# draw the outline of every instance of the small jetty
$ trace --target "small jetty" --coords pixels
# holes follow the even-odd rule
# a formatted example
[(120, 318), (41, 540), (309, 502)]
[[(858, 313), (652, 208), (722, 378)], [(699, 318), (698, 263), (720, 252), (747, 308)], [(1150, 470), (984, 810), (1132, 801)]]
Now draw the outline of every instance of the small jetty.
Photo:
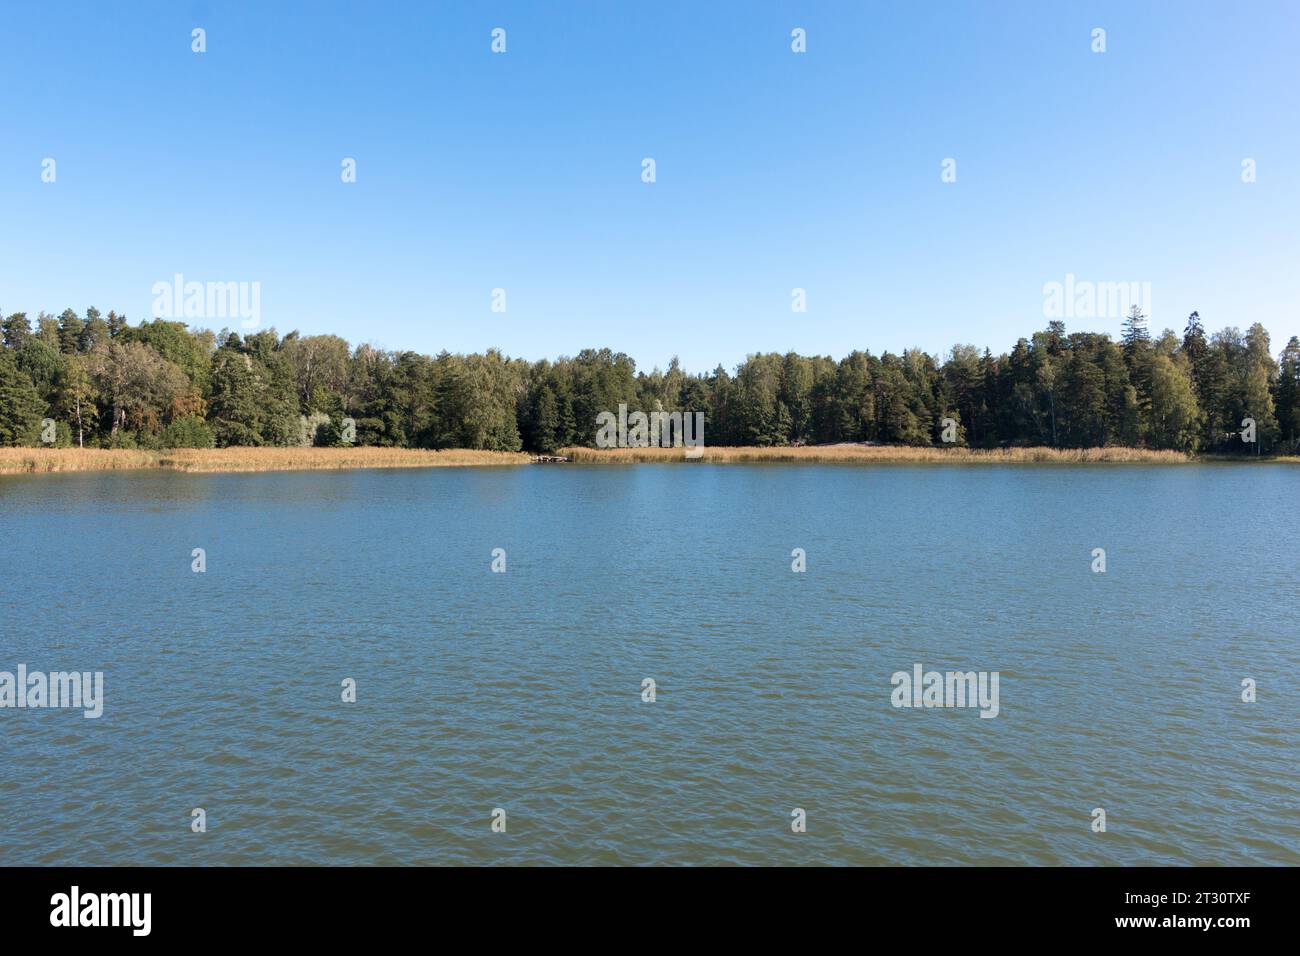
[(531, 463), (564, 463), (570, 461), (567, 457), (552, 455), (535, 455), (531, 457)]

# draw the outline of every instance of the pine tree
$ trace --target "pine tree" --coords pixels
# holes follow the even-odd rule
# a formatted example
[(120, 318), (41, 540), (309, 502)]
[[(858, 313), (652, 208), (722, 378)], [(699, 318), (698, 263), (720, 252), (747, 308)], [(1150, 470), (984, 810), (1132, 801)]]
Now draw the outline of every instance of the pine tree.
[(6, 350), (0, 353), (0, 446), (33, 445), (39, 436), (40, 422), (46, 406), (30, 380), (20, 369), (12, 353)]
[(1269, 334), (1260, 323), (1254, 323), (1246, 332), (1246, 413), (1256, 419), (1258, 445), (1255, 451), (1271, 451), (1279, 435), (1278, 421), (1275, 415), (1275, 402), (1273, 393), (1276, 385), (1278, 369), (1271, 355)]
[(537, 450), (545, 452), (553, 452), (558, 446), (559, 412), (554, 392), (547, 383), (542, 388), (538, 398), (535, 411), (534, 442)]
[(74, 354), (79, 351), (85, 327), (84, 321), (71, 309), (66, 309), (59, 318), (58, 327), (59, 351), (65, 354)]
[(1137, 357), (1146, 351), (1150, 344), (1150, 335), (1147, 324), (1147, 317), (1140, 310), (1138, 306), (1134, 305), (1124, 320), (1121, 339), (1126, 357), (1129, 361), (1130, 369), (1134, 368), (1137, 362)]
[(1152, 371), (1150, 334), (1147, 325), (1147, 318), (1135, 304), (1125, 319), (1121, 339), (1127, 367), (1136, 394), (1139, 414), (1139, 430), (1144, 433), (1150, 426), (1151, 416)]
[(32, 334), (31, 325), (25, 313), (14, 313), (0, 323), (0, 332), (2, 332), (4, 348), (16, 350), (20, 348)]
[(1300, 339), (1293, 335), (1279, 357), (1279, 376), (1277, 389), (1276, 413), (1282, 439), (1286, 443), (1288, 451), (1294, 453), (1300, 445)]

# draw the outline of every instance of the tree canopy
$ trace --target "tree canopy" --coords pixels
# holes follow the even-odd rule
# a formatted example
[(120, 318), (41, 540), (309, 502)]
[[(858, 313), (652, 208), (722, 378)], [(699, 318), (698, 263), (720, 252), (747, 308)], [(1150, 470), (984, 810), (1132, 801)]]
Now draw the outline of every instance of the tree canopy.
[[(1293, 336), (1275, 359), (1265, 327), (1226, 328), (1207, 337), (1200, 315), (1192, 313), (1181, 338), (1170, 329), (1153, 338), (1137, 309), (1126, 319), (1120, 343), (1103, 333), (1070, 332), (1057, 320), (999, 355), (958, 344), (942, 359), (915, 349), (879, 355), (857, 350), (842, 358), (769, 353), (751, 355), (731, 372), (686, 373), (674, 358), (666, 370), (638, 371), (631, 357), (607, 348), (582, 350), (577, 356), (529, 362), (490, 349), (483, 354), (430, 356), (358, 346), (332, 335), (214, 332), (160, 319), (133, 326), (117, 313), (89, 308), (83, 317), (69, 308), (59, 315), (14, 313), (0, 320), (0, 445), (37, 444), (44, 417), (58, 422), (57, 443), (105, 447), (188, 447), (356, 443), (383, 446), (551, 451), (567, 445), (594, 445), (597, 414), (626, 405), (630, 411), (704, 412), (706, 444), (765, 445), (871, 442), (925, 445), (942, 443), (946, 418), (959, 444), (985, 448), (1026, 445), (1077, 447), (1117, 445), (1225, 453), (1294, 453), (1300, 443), (1300, 342)], [(1258, 449), (1240, 440), (1244, 418), (1255, 419)]]

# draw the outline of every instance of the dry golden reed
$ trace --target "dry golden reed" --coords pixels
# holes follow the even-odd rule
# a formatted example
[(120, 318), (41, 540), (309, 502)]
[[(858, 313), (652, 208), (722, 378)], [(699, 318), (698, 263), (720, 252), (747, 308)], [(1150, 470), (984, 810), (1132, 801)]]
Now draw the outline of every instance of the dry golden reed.
[[(824, 446), (729, 447), (719, 446), (695, 450), (703, 453), (694, 460), (721, 463), (772, 462), (841, 463), (1185, 463), (1195, 459), (1183, 453), (1123, 447), (1064, 449), (1037, 447), (982, 450), (947, 448), (845, 444)], [(571, 461), (583, 463), (629, 463), (685, 461), (684, 448), (622, 448), (600, 449), (573, 447), (560, 452)]]
[[(232, 447), (219, 449), (135, 450), (16, 448), (0, 448), (0, 474), (146, 469), (167, 469), (186, 472), (243, 472), (326, 469), (517, 465), (530, 462), (530, 454), (456, 449), (436, 450), (360, 447), (343, 448)], [(1062, 449), (1039, 447), (980, 450), (949, 448), (845, 444), (822, 446), (772, 447), (704, 447), (698, 460), (713, 463), (765, 462), (879, 464), (902, 463), (1002, 463), (1006, 464), (1187, 463), (1198, 459), (1180, 452), (1121, 447)], [(599, 449), (572, 446), (558, 452), (571, 462), (618, 464), (686, 461), (683, 448), (629, 448)], [(1270, 459), (1300, 464), (1300, 457)]]
[(35, 473), (132, 469), (168, 469), (187, 472), (243, 472), (291, 470), (422, 467), (480, 465), (513, 465), (527, 463), (530, 456), (520, 453), (462, 450), (430, 450), (369, 447), (329, 448), (231, 447), (218, 449), (120, 450), (57, 448), (0, 448), (0, 473)]

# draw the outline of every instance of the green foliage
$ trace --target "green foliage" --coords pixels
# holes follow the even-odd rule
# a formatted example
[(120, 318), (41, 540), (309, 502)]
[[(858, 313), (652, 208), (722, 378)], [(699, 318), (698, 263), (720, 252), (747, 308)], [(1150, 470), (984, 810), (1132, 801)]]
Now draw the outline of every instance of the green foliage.
[(158, 319), (151, 322), (143, 322), (137, 327), (124, 329), (120, 337), (122, 341), (136, 341), (147, 345), (165, 359), (179, 367), (186, 375), (197, 391), (201, 393), (207, 389), (214, 345), (214, 335), (205, 329), (192, 332), (181, 322)]
[(160, 439), (160, 445), (164, 448), (211, 448), (215, 446), (213, 431), (204, 419), (196, 415), (187, 415), (172, 420), (163, 430)]
[(0, 331), (3, 347), (10, 350), (18, 349), (32, 334), (32, 326), (25, 313), (14, 313), (0, 321)]
[(81, 355), (67, 357), (57, 393), (58, 408), (62, 418), (68, 421), (70, 434), (75, 429), (77, 447), (84, 447), (86, 431), (92, 429), (98, 413), (96, 407), (97, 391), (91, 376), (88, 357)]
[(1189, 451), (1196, 451), (1201, 417), (1190, 376), (1187, 371), (1187, 360), (1180, 356), (1176, 360), (1159, 353), (1152, 358), (1152, 409), (1148, 440), (1153, 448)]
[(330, 416), (323, 412), (315, 412), (310, 415), (299, 416), (299, 434), (297, 444), (304, 447), (327, 444), (323, 431), (330, 422)]
[(223, 347), (216, 352), (212, 363), (210, 395), (208, 401), (209, 417), (216, 443), (222, 446), (233, 445), (255, 446), (265, 444), (262, 433), (266, 411), (266, 384), (264, 371), (254, 363), (253, 359), (238, 348)]
[(1300, 339), (1292, 335), (1279, 359), (1279, 375), (1277, 387), (1276, 413), (1280, 438), (1286, 451), (1294, 454), (1300, 446)]
[[(771, 353), (753, 354), (735, 369), (688, 375), (674, 357), (665, 370), (638, 371), (630, 356), (605, 348), (530, 364), (489, 349), (485, 354), (428, 356), (350, 345), (337, 336), (193, 330), (180, 321), (152, 320), (131, 327), (121, 315), (89, 308), (84, 316), (14, 313), (0, 321), (0, 442), (35, 444), (42, 416), (56, 418), (58, 442), (116, 447), (342, 444), (343, 419), (355, 420), (355, 443), (399, 447), (545, 451), (595, 443), (597, 416), (603, 412), (703, 412), (708, 445), (768, 445), (873, 442), (926, 446), (943, 444), (943, 417), (956, 418), (956, 443), (979, 448), (1038, 444), (1065, 448), (1122, 445), (1241, 454), (1300, 449), (1300, 342), (1294, 337), (1276, 360), (1263, 325), (1225, 329), (1207, 338), (1199, 314), (1193, 313), (1181, 338), (1168, 329), (1153, 339), (1140, 312), (1129, 315), (1119, 343), (1104, 334), (1068, 331), (1061, 321), (1018, 341), (1006, 355), (959, 344), (942, 360), (916, 349), (878, 356), (859, 349), (842, 358)], [(1248, 416), (1257, 422), (1258, 449), (1240, 442), (1241, 421)]]
[(66, 357), (45, 341), (31, 336), (14, 353), (19, 367), (28, 377), (41, 395), (46, 396), (53, 390), (65, 365)]
[(323, 416), (323, 420), (315, 430), (314, 444), (319, 447), (343, 447), (355, 444), (355, 441), (345, 440), (344, 426), (345, 422), (345, 416)]
[(45, 405), (31, 380), (23, 373), (11, 352), (7, 350), (0, 353), (0, 446), (33, 445), (37, 443)]
[(79, 351), (81, 340), (85, 330), (85, 323), (72, 309), (66, 309), (58, 319), (58, 328), (59, 351), (65, 354), (74, 354)]
[(186, 399), (192, 386), (181, 369), (141, 342), (115, 340), (87, 355), (87, 368), (100, 397), (100, 406), (109, 413), (109, 438), (116, 438), (121, 431), (129, 431), (154, 439), (158, 437), (164, 421), (175, 404), (188, 405)]

